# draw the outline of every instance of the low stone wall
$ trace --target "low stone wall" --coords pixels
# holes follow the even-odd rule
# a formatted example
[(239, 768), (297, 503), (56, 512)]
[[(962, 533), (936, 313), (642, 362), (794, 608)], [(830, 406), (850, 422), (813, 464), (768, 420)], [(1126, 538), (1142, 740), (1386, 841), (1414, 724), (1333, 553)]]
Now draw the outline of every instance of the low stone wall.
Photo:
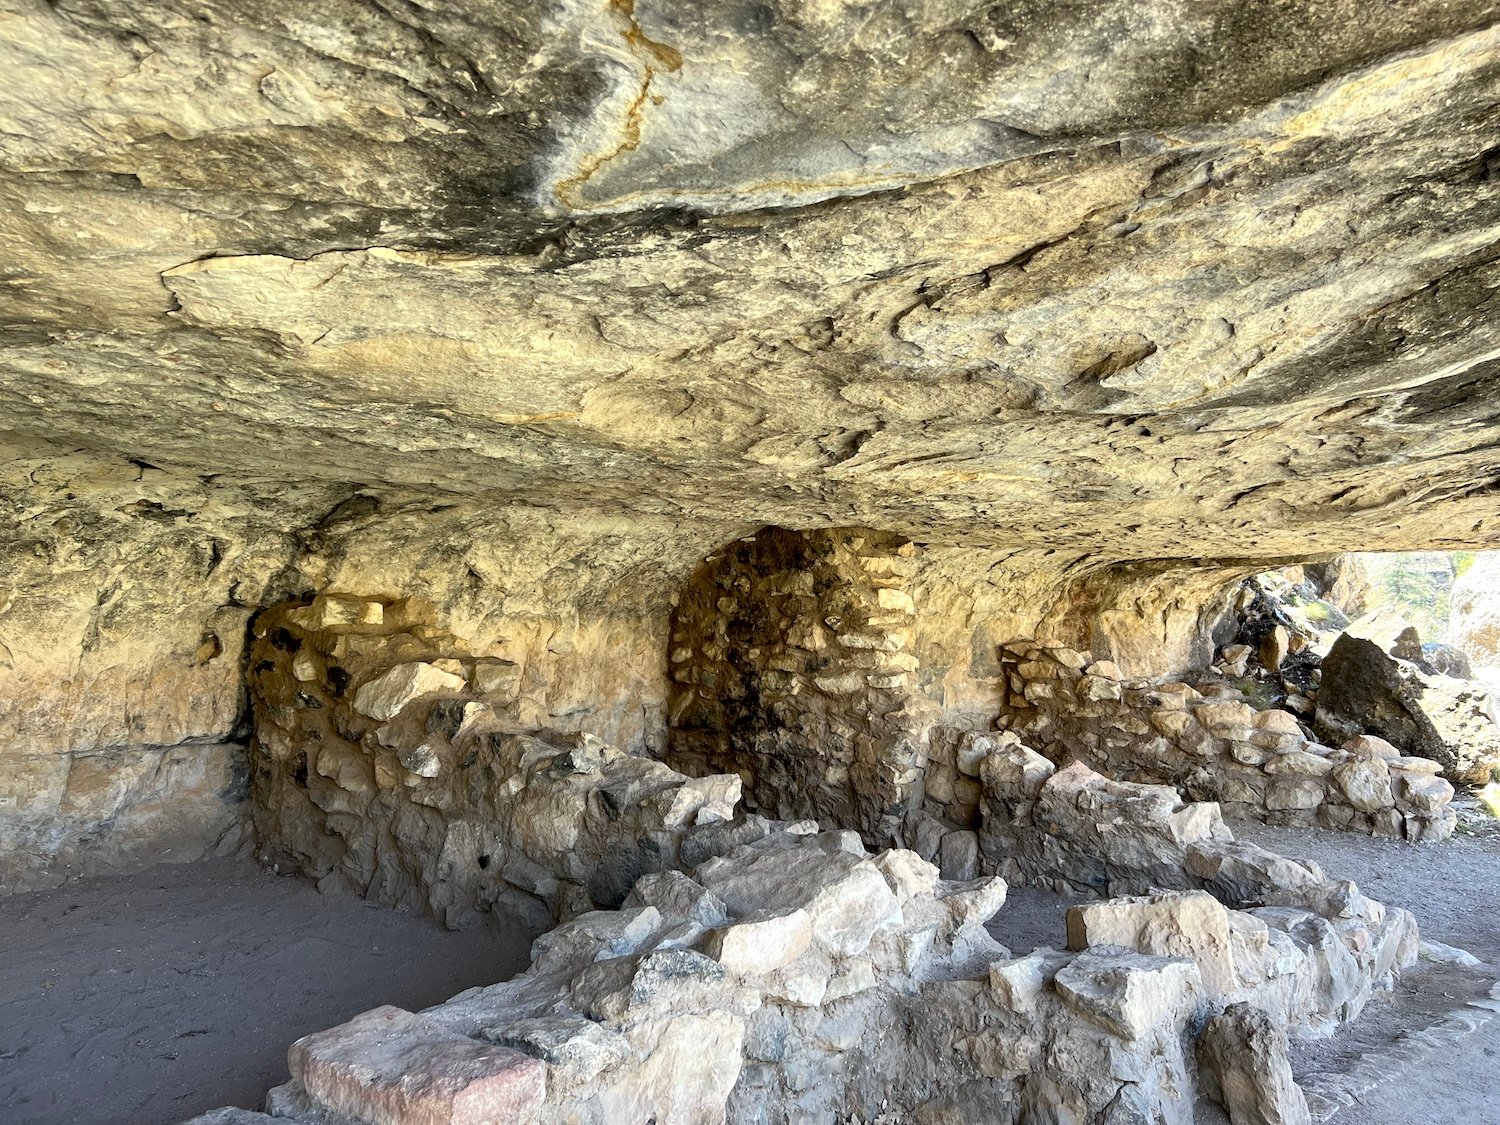
[(1005, 708), (996, 726), (1016, 734), (1055, 762), (1080, 761), (1114, 778), (1174, 784), (1194, 799), (1218, 801), (1226, 814), (1282, 824), (1310, 824), (1411, 840), (1443, 839), (1451, 833), (1457, 820), (1449, 805), (1454, 791), (1430, 759), (1407, 757), (1380, 739), (1357, 738), (1336, 749), (1313, 742), (1291, 712), (1255, 709), (1239, 699), (1208, 696), (1187, 684), (1126, 681), (1112, 663), (1070, 648), (1027, 641), (1005, 645), (1000, 654), (1007, 681)]
[(721, 831), (740, 795), (738, 776), (690, 779), (651, 759), (627, 754), (582, 731), (547, 731), (550, 742), (531, 737), (542, 710), (528, 694), (521, 666), (503, 658), (473, 655), (464, 641), (439, 627), (422, 604), (325, 593), (308, 604), (281, 605), (256, 619), (249, 677), (256, 725), (250, 752), (253, 813), (262, 859), (346, 886), (376, 901), (428, 912), (451, 926), (466, 925), (497, 909), (539, 931), (579, 911), (618, 905), (639, 875), (678, 865), (693, 836)]
[[(1375, 989), (1416, 959), (1417, 933), (1409, 914), (1383, 908), (1308, 866), (1235, 844), (1210, 806), (1182, 805), (1174, 793), (1097, 778), (1078, 765), (1062, 772), (1011, 739), (983, 754), (988, 856), (999, 842), (1001, 818), (1039, 839), (1066, 805), (1096, 828), (1074, 851), (1054, 852), (1012, 835), (1017, 851), (997, 861), (1090, 886), (1078, 860), (1112, 834), (1110, 885), (1149, 878), (1168, 857), (1160, 839), (1216, 845), (1220, 867), (1203, 884), (1260, 899), (1243, 911), (1202, 890), (1089, 903), (1069, 911), (1065, 951), (1045, 948), (1014, 958), (983, 927), (1005, 902), (1005, 879), (941, 880), (938, 869), (910, 850), (868, 853), (856, 834), (738, 815), (694, 858), (679, 850), (682, 869), (643, 874), (617, 910), (584, 912), (536, 941), (529, 972), (416, 1014), (387, 1006), (297, 1041), (290, 1050), (291, 1081), (271, 1092), (267, 1107), (277, 1121), (412, 1122), (453, 1121), (760, 1123), (902, 1118), (1008, 1122), (1064, 1120), (1191, 1122), (1200, 1064), (1210, 1093), (1250, 1089), (1289, 1120), (1307, 1110), (1286, 1066), (1286, 1029), (1325, 1032), (1355, 1017)], [(1270, 1069), (1212, 1047), (1253, 1032)], [(200, 1125), (244, 1125), (269, 1118), (227, 1109), (200, 1119)], [(1260, 854), (1260, 882), (1243, 876)]]

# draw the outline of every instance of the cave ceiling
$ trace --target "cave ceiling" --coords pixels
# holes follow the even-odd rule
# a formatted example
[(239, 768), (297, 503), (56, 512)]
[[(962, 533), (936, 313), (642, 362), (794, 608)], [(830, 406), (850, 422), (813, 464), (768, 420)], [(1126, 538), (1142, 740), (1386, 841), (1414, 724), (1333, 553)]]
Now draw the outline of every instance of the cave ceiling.
[(0, 10), (0, 452), (29, 464), (60, 453), (132, 460), (206, 489), (234, 489), (309, 525), (347, 497), (387, 495), (746, 526), (870, 525), (937, 542), (1051, 547), (1123, 558), (1298, 555), (1362, 547), (1500, 546), (1500, 3), (1192, 0), (573, 2), (346, 0), (19, 0)]

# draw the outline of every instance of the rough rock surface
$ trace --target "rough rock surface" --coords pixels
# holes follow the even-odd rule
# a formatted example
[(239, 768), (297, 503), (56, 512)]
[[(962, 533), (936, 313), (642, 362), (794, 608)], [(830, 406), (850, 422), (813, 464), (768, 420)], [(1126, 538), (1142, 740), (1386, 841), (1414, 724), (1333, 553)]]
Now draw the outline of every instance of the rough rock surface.
[(1453, 782), (1485, 784), (1500, 765), (1500, 701), (1484, 683), (1434, 673), (1426, 663), (1417, 630), (1374, 614), (1355, 623), (1338, 638), (1324, 661), (1316, 720), (1318, 730), (1333, 740), (1371, 733), (1394, 745), (1404, 754), (1432, 759)]
[(1306, 1100), (1292, 1076), (1286, 1029), (1276, 1024), (1267, 1013), (1243, 1003), (1232, 1005), (1209, 1022), (1198, 1045), (1208, 1095), (1226, 1107), (1232, 1125), (1312, 1125)]
[[(7, 250), (0, 341), (0, 498), (17, 531), (0, 542), (0, 886), (34, 885), (138, 848), (203, 849), (241, 811), (206, 781), (241, 732), (245, 620), (284, 599), (330, 589), (432, 600), (452, 633), (512, 651), (551, 728), (589, 729), (626, 749), (662, 749), (670, 600), (707, 556), (761, 527), (872, 528), (928, 547), (935, 563), (915, 579), (971, 628), (916, 632), (928, 700), (952, 717), (995, 675), (992, 642), (1043, 635), (1118, 661), (1128, 675), (1184, 670), (1203, 643), (1182, 627), (1233, 577), (1337, 550), (1497, 546), (1495, 237), (1499, 213), (1495, 0), (1430, 0), (1389, 9), (1351, 0), (1066, 3), (697, 5), (560, 0), (432, 6), (157, 0), (23, 0), (0, 15), (0, 236)], [(172, 845), (148, 810), (159, 794), (204, 808), (194, 842)], [(102, 764), (150, 782), (100, 792)], [(163, 771), (163, 756), (204, 752), (204, 762)]]
[(1475, 669), (1493, 681), (1500, 680), (1500, 552), (1485, 552), (1476, 556), (1473, 564), (1456, 579), (1450, 597), (1450, 615), (1448, 639), (1468, 656)]

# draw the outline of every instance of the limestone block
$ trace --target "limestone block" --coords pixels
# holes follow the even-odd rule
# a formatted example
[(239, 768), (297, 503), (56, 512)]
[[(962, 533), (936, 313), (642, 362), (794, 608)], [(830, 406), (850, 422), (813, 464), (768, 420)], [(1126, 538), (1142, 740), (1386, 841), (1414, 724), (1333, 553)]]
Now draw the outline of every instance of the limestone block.
[(911, 595), (901, 590), (884, 587), (876, 590), (876, 601), (880, 608), (893, 611), (910, 614), (915, 612), (915, 604)]
[(1161, 710), (1152, 712), (1149, 721), (1156, 730), (1167, 737), (1176, 738), (1180, 736), (1191, 727), (1196, 726), (1194, 718), (1188, 711), (1171, 711)]
[(1300, 750), (1293, 750), (1291, 752), (1268, 758), (1262, 767), (1265, 773), (1275, 775), (1287, 775), (1307, 777), (1322, 777), (1334, 769), (1334, 763), (1327, 758)]
[(1423, 813), (1436, 813), (1450, 803), (1454, 795), (1453, 785), (1441, 777), (1403, 772), (1398, 777), (1396, 789), (1396, 803), (1400, 806)]
[(378, 721), (387, 721), (399, 714), (407, 704), (420, 697), (438, 692), (463, 690), (466, 682), (462, 676), (444, 671), (427, 662), (413, 662), (395, 666), (379, 677), (362, 685), (355, 694), (354, 707), (361, 714)]
[(728, 910), (718, 897), (680, 871), (664, 871), (645, 875), (636, 881), (623, 903), (624, 908), (654, 906), (665, 919), (691, 922), (705, 928), (712, 928), (724, 925), (729, 919)]
[(1263, 765), (1271, 756), (1269, 751), (1245, 741), (1230, 739), (1227, 743), (1227, 749), (1230, 756), (1234, 761), (1243, 765)]
[(1277, 624), (1261, 639), (1258, 652), (1261, 663), (1265, 668), (1273, 672), (1278, 670), (1290, 651), (1290, 635), (1285, 626)]
[(821, 691), (831, 695), (851, 695), (862, 691), (866, 685), (865, 675), (857, 670), (838, 674), (814, 677), (814, 684)]
[(934, 893), (939, 877), (939, 868), (913, 851), (902, 849), (891, 849), (878, 854), (872, 861), (881, 872), (889, 886), (903, 906), (914, 898)]
[(1010, 799), (1022, 797), (1035, 797), (1057, 769), (1053, 763), (1012, 736), (1009, 744), (998, 747), (996, 752), (985, 757), (981, 763), (981, 777), (986, 788)]
[(997, 746), (997, 740), (991, 736), (975, 732), (965, 732), (960, 738), (955, 748), (955, 760), (959, 772), (970, 777), (981, 777), (981, 765), (985, 757), (994, 752)]
[(1436, 776), (1442, 772), (1441, 764), (1430, 759), (1424, 758), (1402, 756), (1393, 758), (1386, 758), (1392, 769), (1398, 769), (1404, 774), (1413, 775)]
[(840, 851), (830, 852), (815, 848), (771, 847), (746, 857), (712, 860), (697, 869), (698, 880), (722, 899), (734, 915), (761, 910), (805, 908), (812, 918), (815, 941), (830, 951), (847, 956), (862, 953), (877, 932), (901, 924), (902, 909), (880, 869), (869, 860)]
[[(1342, 743), (1342, 749), (1358, 757), (1377, 757), (1393, 760), (1403, 757), (1401, 751), (1387, 740), (1373, 735), (1360, 735)], [(1437, 765), (1438, 771), (1441, 772), (1441, 765)], [(1419, 759), (1423, 761), (1430, 761), (1430, 759)]]
[(481, 1029), (480, 1037), (499, 1046), (516, 1049), (562, 1070), (568, 1081), (578, 1083), (588, 1082), (602, 1071), (625, 1061), (630, 1056), (630, 1047), (624, 1036), (582, 1016), (542, 1016)]
[(1235, 974), (1229, 932), (1228, 910), (1210, 894), (1197, 891), (1112, 899), (1102, 902), (1069, 908), (1067, 915), (1068, 949), (1080, 951), (1096, 946), (1118, 946), (1158, 956), (1187, 958), (1197, 963), (1203, 983), (1211, 995), (1222, 995), (1235, 989)]
[(1280, 811), (1314, 809), (1324, 801), (1325, 787), (1319, 779), (1304, 776), (1291, 775), (1277, 778), (1267, 789), (1266, 808)]
[(813, 940), (813, 920), (806, 910), (795, 909), (790, 911), (753, 914), (742, 917), (729, 926), (711, 932), (705, 939), (703, 950), (730, 972), (743, 975), (771, 973), (792, 963), (808, 950)]
[(1041, 948), (1019, 958), (994, 962), (988, 968), (990, 988), (1003, 1007), (1025, 1012), (1033, 1007), (1059, 968), (1071, 959), (1065, 955), (1049, 948)]
[(1361, 812), (1373, 812), (1391, 805), (1394, 801), (1389, 768), (1384, 758), (1371, 757), (1354, 760), (1337, 767), (1332, 771), (1332, 780), (1349, 804)]
[(338, 1027), (303, 1037), (291, 1045), (288, 1057), (292, 1075), (315, 1101), (334, 1113), (361, 1120), (397, 1123), (440, 1121), (454, 1125), (484, 1125), (491, 1122), (525, 1120), (540, 1109), (546, 1093), (545, 1065), (539, 1060), (509, 1048), (482, 1043), (456, 1033), (433, 1020), (386, 1005), (363, 1014)]
[(585, 967), (567, 984), (567, 1003), (590, 1019), (619, 1025), (634, 1019), (721, 1010), (733, 1001), (735, 993), (727, 984), (727, 972), (719, 963), (704, 954), (688, 950), (664, 950), (606, 960)]
[(1208, 1022), (1198, 1044), (1200, 1071), (1207, 1096), (1224, 1106), (1233, 1125), (1310, 1125), (1311, 1119), (1305, 1097), (1292, 1076), (1286, 1029), (1278, 1025), (1266, 1011), (1238, 1002)]
[(1253, 725), (1256, 729), (1302, 737), (1302, 731), (1296, 716), (1287, 711), (1275, 709), (1267, 709), (1255, 713)]
[(943, 837), (939, 847), (939, 866), (943, 880), (965, 881), (974, 879), (978, 873), (978, 836), (974, 831), (963, 830), (948, 833)]
[(1079, 682), (1079, 694), (1082, 699), (1092, 702), (1103, 702), (1119, 700), (1123, 694), (1119, 681), (1092, 675), (1085, 675)]
[[(1202, 703), (1195, 708), (1196, 717), (1203, 725), (1216, 733), (1242, 730), (1252, 727), (1255, 713), (1249, 705), (1238, 701), (1225, 700)], [(1227, 733), (1223, 737), (1231, 737)]]
[(1203, 990), (1197, 965), (1192, 960), (1157, 957), (1106, 947), (1086, 951), (1056, 973), (1052, 986), (1074, 1011), (1126, 1040), (1136, 1041), (1163, 1025), (1169, 1026), (1184, 1019)]
[(415, 776), (428, 779), (436, 777), (442, 772), (442, 761), (429, 744), (422, 744), (413, 748), (400, 751), (397, 756), (402, 767)]
[(531, 954), (533, 964), (543, 971), (558, 969), (575, 970), (595, 961), (626, 956), (641, 951), (664, 926), (663, 916), (654, 906), (634, 908), (590, 911), (572, 919), (539, 936), (532, 945)]
[(325, 593), (317, 596), (311, 605), (300, 611), (293, 611), (289, 616), (298, 624), (311, 631), (333, 628), (357, 626), (377, 626), (384, 623), (384, 606), (379, 602), (351, 595), (331, 593)]

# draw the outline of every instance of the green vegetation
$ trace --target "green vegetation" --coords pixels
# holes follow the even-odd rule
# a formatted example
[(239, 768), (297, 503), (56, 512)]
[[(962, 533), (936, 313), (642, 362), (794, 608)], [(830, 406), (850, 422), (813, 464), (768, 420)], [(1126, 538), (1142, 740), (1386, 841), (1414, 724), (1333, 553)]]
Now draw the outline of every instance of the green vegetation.
[(1474, 551), (1453, 552), (1419, 552), (1392, 554), (1368, 554), (1360, 556), (1368, 568), (1375, 594), (1374, 603), (1391, 607), (1417, 627), (1425, 642), (1437, 642), (1445, 639), (1450, 611), (1450, 594), (1456, 577), (1474, 563)]

